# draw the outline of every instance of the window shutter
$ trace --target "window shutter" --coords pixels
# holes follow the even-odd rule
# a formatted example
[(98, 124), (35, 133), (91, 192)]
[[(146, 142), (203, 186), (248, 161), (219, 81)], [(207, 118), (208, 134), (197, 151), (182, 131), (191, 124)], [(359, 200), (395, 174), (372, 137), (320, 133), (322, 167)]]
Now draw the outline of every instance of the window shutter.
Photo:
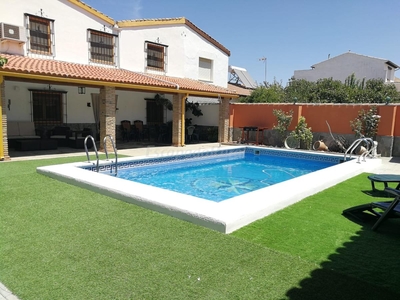
[(204, 58), (199, 58), (199, 80), (210, 81), (212, 81), (212, 61)]

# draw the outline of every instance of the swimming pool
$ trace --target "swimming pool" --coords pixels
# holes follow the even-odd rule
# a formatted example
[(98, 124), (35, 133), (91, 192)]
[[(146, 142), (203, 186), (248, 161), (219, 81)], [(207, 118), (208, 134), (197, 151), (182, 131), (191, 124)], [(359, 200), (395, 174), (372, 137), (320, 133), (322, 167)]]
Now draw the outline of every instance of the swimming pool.
[[(220, 202), (239, 195), (247, 193), (310, 173), (339, 163), (337, 158), (322, 160), (317, 160), (312, 155), (308, 157), (289, 157), (275, 154), (270, 151), (254, 151), (250, 148), (239, 152), (223, 153), (209, 157), (195, 157), (181, 161), (159, 161), (152, 164), (143, 166), (139, 165), (120, 169), (117, 174), (118, 178), (141, 183), (189, 195), (216, 202)], [(116, 174), (106, 170), (105, 174)]]
[[(100, 161), (100, 172), (91, 172), (96, 169), (94, 162), (75, 163), (40, 167), (36, 169), (38, 173), (121, 200), (150, 209), (225, 233), (230, 233), (256, 220), (264, 217), (291, 204), (363, 172), (369, 172), (380, 163), (380, 159), (369, 159), (365, 162), (360, 163), (356, 159), (338, 164), (279, 183), (230, 198), (220, 202), (209, 201), (199, 197), (184, 194), (141, 183), (129, 181), (103, 174), (113, 168), (114, 162), (110, 161)], [(281, 157), (311, 159), (324, 162), (337, 162), (344, 156), (310, 151), (294, 151), (282, 149), (259, 147), (225, 146), (215, 149), (201, 149), (177, 155), (165, 154), (149, 154), (145, 156), (118, 159), (118, 171), (135, 166), (151, 166), (157, 163), (170, 164), (196, 159), (215, 159), (224, 155), (234, 155), (242, 153), (252, 153), (256, 156), (261, 155), (271, 155)]]

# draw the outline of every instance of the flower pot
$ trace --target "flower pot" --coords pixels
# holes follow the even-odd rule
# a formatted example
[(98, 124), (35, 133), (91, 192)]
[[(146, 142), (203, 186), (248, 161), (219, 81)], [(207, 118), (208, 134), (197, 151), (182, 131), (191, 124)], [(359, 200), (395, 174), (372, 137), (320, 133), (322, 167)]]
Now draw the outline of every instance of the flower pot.
[(361, 155), (368, 150), (363, 146), (360, 146), (358, 149), (357, 155)]
[(330, 150), (328, 148), (323, 141), (316, 141), (313, 146), (314, 151), (315, 150), (326, 151)]

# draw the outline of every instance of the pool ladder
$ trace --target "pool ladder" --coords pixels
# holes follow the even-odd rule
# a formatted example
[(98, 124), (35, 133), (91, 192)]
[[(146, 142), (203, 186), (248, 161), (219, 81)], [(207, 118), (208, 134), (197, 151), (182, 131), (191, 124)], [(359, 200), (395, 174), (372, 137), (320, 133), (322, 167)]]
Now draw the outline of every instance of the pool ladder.
[[(87, 142), (89, 138), (92, 142), (94, 149), (96, 157), (96, 172), (99, 172), (99, 157), (98, 152), (94, 138), (90, 135), (87, 135), (84, 141), (84, 145), (88, 163), (90, 163), (90, 159), (89, 152), (87, 146)], [(106, 146), (107, 138), (109, 138), (111, 142), (114, 151), (115, 157), (115, 177), (117, 174), (117, 169), (118, 171), (117, 164), (118, 160), (117, 153), (115, 146), (114, 141), (111, 135), (106, 135), (103, 140), (103, 145), (105, 152), (106, 156), (106, 160), (109, 160), (108, 152)], [(112, 165), (111, 168), (110, 172), (112, 172)]]
[(364, 141), (367, 147), (366, 151), (360, 154), (358, 158), (358, 163), (362, 157), (363, 161), (366, 161), (366, 156), (368, 156), (371, 152), (375, 150), (376, 146), (375, 142), (370, 138), (368, 138), (362, 137), (364, 138), (360, 138), (354, 141), (349, 148), (345, 152), (343, 161), (346, 161), (346, 157), (348, 153), (349, 154), (349, 158), (351, 158), (352, 152)]

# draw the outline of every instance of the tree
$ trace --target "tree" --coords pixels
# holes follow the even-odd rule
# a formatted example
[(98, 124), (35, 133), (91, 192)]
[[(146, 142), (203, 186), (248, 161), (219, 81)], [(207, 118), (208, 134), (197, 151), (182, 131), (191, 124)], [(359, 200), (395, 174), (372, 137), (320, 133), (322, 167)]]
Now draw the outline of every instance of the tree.
[(285, 102), (289, 103), (296, 102), (301, 102), (306, 103), (310, 102), (311, 96), (314, 93), (315, 89), (315, 83), (304, 79), (296, 79), (292, 77), (289, 81), (289, 83), (284, 90), (285, 94)]
[(319, 79), (316, 84), (316, 90), (315, 97), (313, 102), (324, 103), (348, 103), (348, 96), (341, 81), (337, 80), (333, 80), (333, 78), (325, 78), (323, 79)]
[(316, 82), (312, 82), (302, 79), (296, 79), (292, 78), (289, 82), (288, 86), (284, 89), (285, 95), (285, 102), (322, 103), (385, 103), (389, 102), (396, 103), (400, 102), (400, 92), (397, 91), (395, 85), (390, 83), (386, 83), (381, 79), (371, 79), (366, 81), (364, 77), (362, 80), (357, 79), (353, 73), (346, 78), (344, 84), (340, 81), (329, 78), (320, 79)]
[(284, 102), (285, 94), (282, 84), (274, 80), (274, 82), (270, 84), (267, 83), (265, 86), (260, 86), (255, 89), (251, 94), (250, 96), (241, 99), (241, 102), (248, 103), (279, 103)]

